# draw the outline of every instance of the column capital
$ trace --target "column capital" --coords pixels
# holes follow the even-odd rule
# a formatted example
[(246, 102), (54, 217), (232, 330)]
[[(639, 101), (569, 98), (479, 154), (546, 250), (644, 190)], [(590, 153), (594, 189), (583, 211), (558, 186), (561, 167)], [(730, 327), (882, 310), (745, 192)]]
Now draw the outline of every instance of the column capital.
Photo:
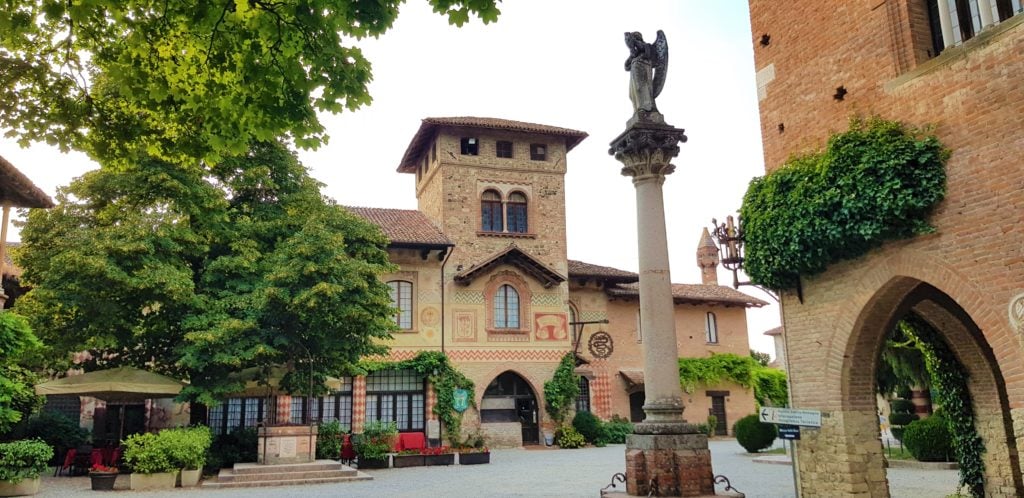
[(640, 122), (632, 125), (610, 143), (609, 154), (624, 164), (621, 173), (625, 176), (633, 176), (635, 181), (651, 177), (663, 177), (673, 172), (676, 167), (670, 163), (680, 152), (679, 144), (687, 141), (685, 130), (662, 124)]

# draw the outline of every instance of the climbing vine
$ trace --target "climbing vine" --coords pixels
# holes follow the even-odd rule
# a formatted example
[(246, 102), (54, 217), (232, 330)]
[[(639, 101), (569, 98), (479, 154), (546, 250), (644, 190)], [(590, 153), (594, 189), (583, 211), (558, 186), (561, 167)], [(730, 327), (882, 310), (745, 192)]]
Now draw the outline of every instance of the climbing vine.
[(563, 357), (555, 371), (551, 380), (544, 383), (544, 395), (546, 408), (549, 414), (558, 425), (562, 425), (579, 395), (579, 376), (575, 374), (575, 354), (567, 353)]
[(925, 130), (909, 128), (900, 123), (873, 117), (868, 119), (852, 118), (849, 130), (831, 136), (825, 150), (792, 157), (778, 170), (752, 180), (744, 197), (740, 217), (746, 248), (745, 270), (753, 282), (774, 289), (796, 288), (800, 277), (819, 273), (832, 263), (858, 257), (888, 240), (896, 240), (934, 231), (926, 218), (944, 197), (946, 177), (944, 167), (948, 154), (936, 137)]
[(985, 451), (984, 443), (976, 430), (974, 420), (975, 415), (968, 387), (968, 373), (936, 330), (915, 315), (909, 315), (897, 324), (898, 332), (919, 349), (924, 357), (925, 365), (931, 380), (932, 390), (942, 408), (952, 441), (952, 445), (960, 468), (960, 485), (967, 487), (975, 498), (984, 497), (984, 463), (981, 457)]
[(763, 366), (750, 356), (741, 356), (729, 353), (724, 353), (702, 358), (680, 358), (678, 362), (681, 388), (691, 394), (699, 384), (712, 385), (725, 381), (731, 381), (753, 391), (756, 400), (759, 405), (786, 406), (788, 399), (788, 392), (785, 372)]
[(436, 397), (432, 412), (436, 415), (443, 425), (446, 439), (453, 444), (460, 441), (462, 414), (454, 409), (454, 389), (467, 389), (470, 406), (476, 407), (473, 381), (456, 369), (444, 353), (437, 351), (422, 351), (413, 358), (408, 360), (393, 362), (374, 360), (362, 360), (357, 367), (356, 375), (364, 375), (378, 371), (411, 369), (425, 376), (433, 387)]

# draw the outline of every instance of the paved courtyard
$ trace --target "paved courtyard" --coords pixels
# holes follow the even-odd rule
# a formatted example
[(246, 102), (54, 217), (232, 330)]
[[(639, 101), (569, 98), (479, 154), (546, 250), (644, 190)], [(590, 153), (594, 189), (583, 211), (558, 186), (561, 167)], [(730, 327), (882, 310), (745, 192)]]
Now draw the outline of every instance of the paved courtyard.
[[(576, 450), (497, 450), (492, 452), (492, 463), (488, 465), (371, 470), (375, 480), (351, 483), (261, 488), (211, 489), (180, 489), (162, 492), (122, 492), (115, 494), (139, 498), (180, 498), (195, 496), (214, 498), (304, 498), (341, 496), (350, 497), (534, 497), (596, 497), (615, 472), (624, 472), (624, 445), (614, 445), (604, 448), (591, 448)], [(715, 474), (727, 474), (735, 487), (750, 497), (780, 498), (794, 496), (791, 467), (787, 465), (755, 463), (734, 440), (717, 440), (710, 443)], [(941, 498), (956, 491), (957, 471), (943, 470), (890, 469), (888, 474), (893, 497)], [(44, 481), (39, 497), (70, 498), (104, 496), (99, 492), (92, 492), (88, 477), (48, 477)]]

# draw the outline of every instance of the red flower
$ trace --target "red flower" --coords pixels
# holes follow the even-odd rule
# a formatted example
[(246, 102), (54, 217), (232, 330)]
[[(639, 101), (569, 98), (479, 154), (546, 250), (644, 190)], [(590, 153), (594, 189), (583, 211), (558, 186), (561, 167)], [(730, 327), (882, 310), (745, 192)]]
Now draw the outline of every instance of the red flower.
[(91, 467), (90, 472), (97, 473), (118, 473), (119, 471), (117, 467), (106, 466), (101, 464), (95, 464)]
[(447, 454), (453, 453), (452, 452), (449, 446), (439, 446), (441, 447), (425, 448), (421, 449), (420, 452), (421, 455), (432, 456)]

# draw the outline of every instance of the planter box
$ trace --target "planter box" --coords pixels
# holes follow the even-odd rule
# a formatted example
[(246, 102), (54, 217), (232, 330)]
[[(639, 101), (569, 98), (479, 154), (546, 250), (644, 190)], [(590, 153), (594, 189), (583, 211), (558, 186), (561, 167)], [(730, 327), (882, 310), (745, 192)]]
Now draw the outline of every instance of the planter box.
[(367, 469), (385, 469), (389, 467), (389, 462), (388, 457), (380, 459), (365, 459), (360, 457), (357, 462), (357, 466), (360, 470)]
[(459, 453), (459, 465), (467, 465), (486, 464), (490, 463), (490, 452), (479, 452), (475, 453)]
[(146, 474), (132, 473), (130, 476), (130, 489), (135, 490), (164, 489), (174, 489), (177, 478), (177, 472), (168, 472), (166, 473), (160, 473)]
[(193, 487), (198, 485), (201, 477), (202, 471), (198, 469), (192, 470), (183, 469), (178, 473), (177, 486), (180, 487)]
[(34, 479), (24, 479), (15, 484), (8, 481), (0, 481), (0, 497), (7, 497), (31, 495), (38, 493), (41, 481), (41, 478), (36, 478)]
[(454, 465), (454, 453), (450, 453), (448, 454), (432, 455), (428, 455), (424, 456), (426, 466), (439, 465)]
[(92, 490), (103, 491), (110, 491), (114, 489), (114, 484), (117, 478), (118, 474), (114, 473), (90, 473), (91, 487)]
[(393, 468), (399, 468), (423, 466), (425, 465), (424, 455), (395, 455), (393, 458)]

